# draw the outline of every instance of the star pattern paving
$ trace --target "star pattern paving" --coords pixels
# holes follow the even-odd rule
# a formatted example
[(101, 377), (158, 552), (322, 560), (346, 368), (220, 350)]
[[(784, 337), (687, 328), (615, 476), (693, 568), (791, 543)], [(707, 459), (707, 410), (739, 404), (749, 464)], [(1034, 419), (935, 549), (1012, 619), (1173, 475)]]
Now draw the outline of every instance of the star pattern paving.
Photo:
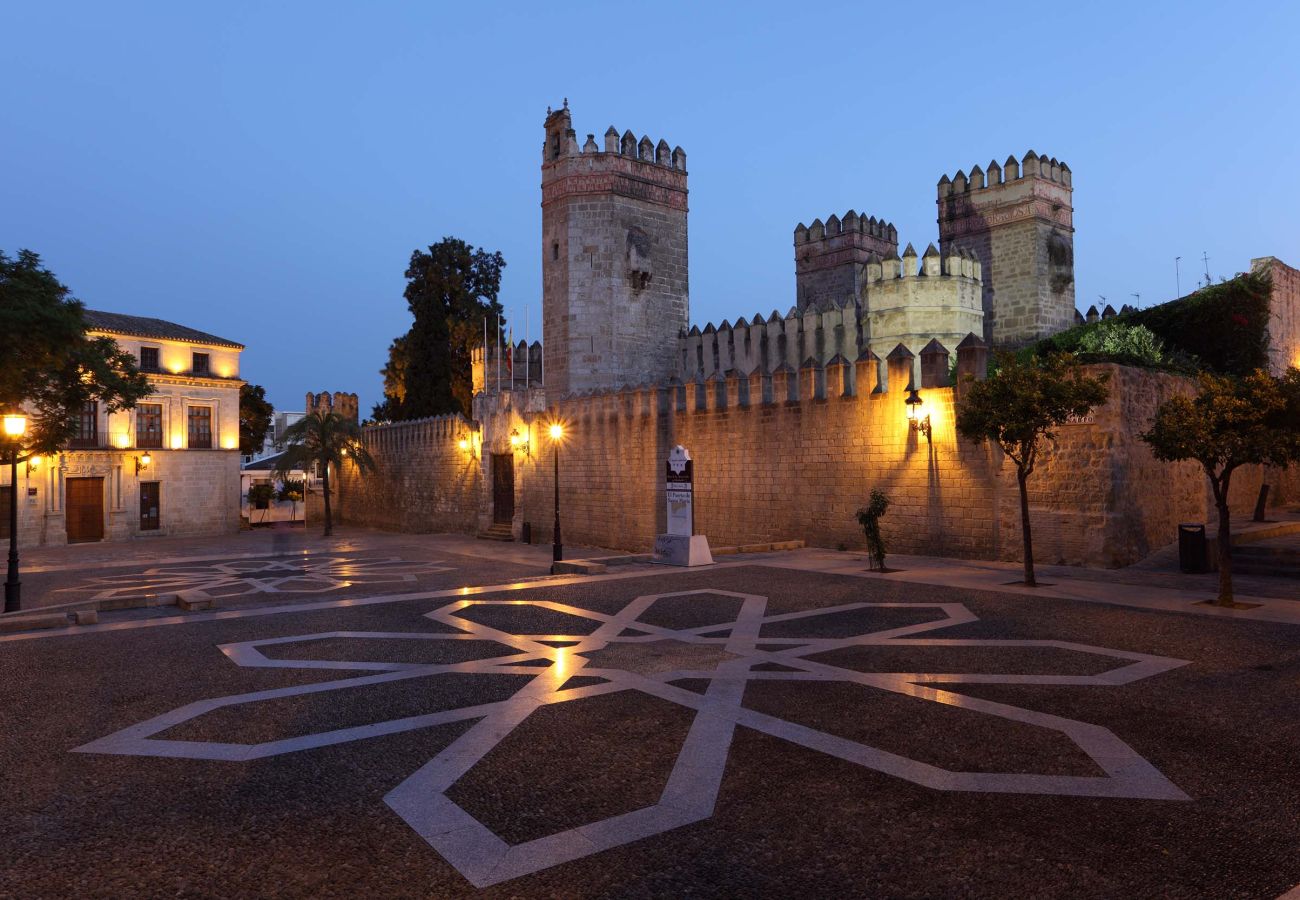
[[(1176, 800), (1189, 798), (1113, 732), (1097, 725), (944, 690), (943, 684), (1125, 685), (1187, 664), (1182, 660), (1054, 640), (960, 639), (931, 637), (932, 632), (977, 620), (962, 603), (853, 603), (769, 616), (765, 596), (710, 590), (638, 596), (613, 615), (563, 603), (538, 600), (460, 600), (425, 614), (454, 633), (330, 631), (222, 645), (226, 657), (239, 666), (326, 669), (363, 673), (335, 680), (197, 701), (77, 748), (78, 752), (225, 760), (263, 758), (459, 721), (475, 723), (385, 796), (384, 801), (469, 882), (482, 888), (709, 818), (713, 812), (737, 724), (934, 790)], [(638, 691), (696, 711), (657, 803), (511, 846), (447, 796), (450, 788), (535, 711), (543, 707), (623, 691)], [(1054, 731), (1073, 742), (1105, 774), (1081, 775), (954, 771), (756, 711), (743, 705), (746, 684), (760, 679), (851, 683)], [(530, 679), (508, 699), (255, 744), (170, 740), (154, 736), (219, 708), (252, 707), (267, 700), (455, 673), (463, 676), (526, 675)], [(1092, 674), (1033, 674), (973, 672), (866, 672), (827, 664), (814, 658), (846, 647), (858, 654), (921, 646), (931, 653), (962, 648), (997, 648), (1039, 653), (1047, 649), (1094, 656), (1105, 670)], [(383, 653), (369, 653), (370, 661), (266, 656), (262, 648), (280, 644), (363, 642), (372, 647), (399, 640), (429, 641), (434, 648), (462, 640), (498, 644), (502, 653), (468, 661), (441, 663), (382, 661)], [(727, 621), (676, 629), (663, 625), (666, 602), (724, 608)], [(929, 612), (931, 620), (893, 627), (843, 627), (844, 616), (899, 609)], [(528, 628), (551, 617), (570, 625), (569, 632), (533, 633)], [(708, 679), (702, 695), (671, 683), (685, 678)], [(599, 677), (581, 679), (581, 687), (565, 687), (574, 675)], [(825, 627), (837, 616), (840, 627)]]
[(299, 557), (237, 560), (207, 564), (173, 565), (150, 568), (138, 573), (97, 576), (74, 588), (66, 588), (62, 591), (92, 592), (90, 599), (109, 601), (148, 594), (190, 592), (216, 598), (227, 598), (259, 593), (323, 593), (352, 586), (413, 583), (421, 576), (450, 571), (450, 567), (435, 561), (410, 561), (397, 557), (363, 558), (303, 556)]

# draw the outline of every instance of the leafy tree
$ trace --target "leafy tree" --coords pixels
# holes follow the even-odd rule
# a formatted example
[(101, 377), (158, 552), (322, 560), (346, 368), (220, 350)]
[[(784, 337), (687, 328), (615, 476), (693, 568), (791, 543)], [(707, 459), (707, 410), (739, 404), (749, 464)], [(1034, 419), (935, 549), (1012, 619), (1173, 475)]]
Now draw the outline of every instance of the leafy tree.
[(0, 409), (26, 408), (30, 419), (25, 448), (31, 453), (51, 453), (65, 445), (72, 435), (75, 417), (88, 401), (98, 401), (108, 413), (129, 408), (153, 391), (146, 377), (138, 371), (135, 359), (108, 337), (88, 337), (83, 305), (42, 264), (38, 254), (22, 249), (15, 260), (0, 252)]
[(394, 339), (390, 345), (388, 361), (382, 371), (384, 400), (374, 406), (372, 410), (372, 419), (377, 422), (403, 420), (402, 410), (406, 395), (406, 386), (405, 382), (408, 357), (408, 334)]
[(880, 528), (879, 521), (887, 510), (890, 502), (885, 494), (877, 489), (873, 489), (867, 506), (860, 508), (857, 514), (857, 521), (863, 526), (870, 556), (876, 568), (883, 572), (885, 568), (886, 546)]
[(1108, 398), (1107, 375), (1093, 377), (1086, 374), (1076, 357), (1062, 354), (1043, 358), (1020, 358), (1006, 353), (998, 355), (996, 370), (985, 380), (971, 383), (957, 410), (956, 427), (961, 435), (973, 441), (993, 440), (1015, 464), (1019, 489), (1023, 544), (1025, 585), (1036, 586), (1027, 487), (1027, 480), (1034, 470), (1044, 443), (1055, 438), (1055, 429), (1073, 416), (1083, 416)]
[(305, 470), (315, 464), (321, 473), (324, 504), (324, 537), (332, 534), (332, 519), (330, 485), (330, 471), (332, 466), (336, 472), (345, 459), (350, 459), (362, 476), (367, 475), (374, 471), (375, 463), (362, 441), (360, 426), (336, 412), (324, 413), (313, 411), (286, 429), (285, 436), (287, 447), (277, 463), (276, 476), (283, 480), (294, 469)]
[(481, 343), (484, 318), (494, 327), (503, 310), (497, 298), (505, 261), (500, 253), (476, 248), (459, 239), (448, 237), (424, 251), (414, 250), (406, 273), (407, 283), (404, 295), (415, 321), (407, 334), (396, 339), (390, 347), (389, 360), (383, 371), (385, 382), (385, 401), (374, 409), (375, 419), (411, 419), (456, 412), (468, 415), (471, 409), (472, 389), (471, 351)]
[(1176, 396), (1159, 405), (1149, 431), (1141, 435), (1158, 459), (1169, 461), (1194, 460), (1200, 463), (1210, 484), (1218, 514), (1219, 605), (1233, 606), (1229, 490), (1233, 473), (1242, 465), (1265, 464), (1284, 466), (1300, 459), (1300, 372), (1293, 368), (1282, 378), (1276, 378), (1261, 369), (1241, 379), (1205, 373), (1199, 377), (1198, 392), (1193, 396)]
[(239, 423), (240, 443), (240, 452), (246, 456), (261, 451), (275, 408), (265, 397), (265, 388), (259, 385), (244, 384), (240, 389)]

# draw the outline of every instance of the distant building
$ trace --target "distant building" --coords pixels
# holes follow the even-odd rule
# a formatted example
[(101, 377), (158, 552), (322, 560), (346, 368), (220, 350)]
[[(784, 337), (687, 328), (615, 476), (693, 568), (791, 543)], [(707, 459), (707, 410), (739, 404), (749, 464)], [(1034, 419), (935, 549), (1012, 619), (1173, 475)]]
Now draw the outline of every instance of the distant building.
[[(93, 400), (77, 414), (73, 439), (53, 457), (36, 458), (18, 468), (19, 542), (27, 547), (154, 536), (202, 536), (237, 532), (240, 518), (239, 399), (241, 344), (164, 320), (87, 309), (88, 334), (111, 337), (124, 351), (132, 353), (154, 390), (132, 409), (109, 414)], [(6, 509), (15, 486), (6, 484), (0, 491), (0, 509)], [(8, 516), (0, 516), (0, 537), (8, 538)]]

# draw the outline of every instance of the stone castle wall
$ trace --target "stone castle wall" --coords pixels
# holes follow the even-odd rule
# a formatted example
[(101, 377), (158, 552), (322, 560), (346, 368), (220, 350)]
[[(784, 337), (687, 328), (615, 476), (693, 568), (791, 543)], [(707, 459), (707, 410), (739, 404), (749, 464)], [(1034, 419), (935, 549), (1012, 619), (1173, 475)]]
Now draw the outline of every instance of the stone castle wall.
[(1287, 265), (1274, 257), (1264, 257), (1251, 260), (1251, 271), (1267, 270), (1272, 282), (1272, 291), (1270, 307), (1270, 368), (1274, 375), (1281, 375), (1289, 365), (1300, 369), (1300, 271)]
[[(425, 427), (425, 437), (399, 436), (400, 425), (368, 430), (367, 442), (381, 462), (380, 473), (362, 483), (345, 473), (341, 491), (341, 520), (409, 531), (476, 531), (492, 523), (491, 453), (514, 455), (516, 536), (528, 522), (534, 543), (551, 541), (554, 444), (544, 436), (552, 418), (565, 422), (560, 484), (564, 544), (646, 551), (665, 526), (662, 468), (669, 449), (680, 442), (696, 459), (696, 528), (718, 546), (797, 538), (824, 547), (863, 546), (855, 513), (875, 487), (893, 501), (884, 526), (892, 552), (1014, 560), (1020, 555), (1019, 501), (1014, 469), (992, 445), (959, 440), (954, 430), (956, 387), (922, 387), (923, 411), (931, 417), (932, 442), (908, 427), (902, 389), (885, 389), (905, 380), (913, 362), (905, 352), (882, 364), (877, 359), (723, 377), (573, 397), (548, 406), (542, 390), (477, 396), (476, 414), (483, 426), (477, 456), (458, 449), (454, 431), (468, 422)], [(1182, 377), (1111, 365), (1091, 367), (1111, 377), (1111, 398), (1086, 421), (1065, 426), (1029, 483), (1036, 558), (1040, 563), (1124, 566), (1175, 540), (1180, 521), (1214, 522), (1205, 476), (1195, 463), (1166, 464), (1155, 460), (1138, 436), (1161, 401), (1193, 387)], [(1238, 472), (1232, 504), (1238, 516), (1251, 512), (1263, 473), (1255, 467)], [(516, 446), (508, 441), (512, 430), (524, 439)], [(931, 370), (947, 371), (943, 358)], [(972, 370), (970, 355), (958, 364)]]
[[(363, 429), (364, 444), (376, 462), (376, 472), (362, 478), (353, 466), (346, 464), (332, 474), (332, 511), (336, 521), (414, 533), (445, 532), (474, 532), (484, 477), (476, 459), (480, 440), (476, 426), (456, 414), (367, 427)], [(308, 520), (314, 522), (323, 522), (323, 500), (319, 480), (308, 495)]]
[(724, 320), (719, 326), (694, 327), (677, 341), (676, 377), (686, 381), (733, 372), (744, 376), (756, 371), (771, 373), (781, 366), (798, 369), (810, 359), (824, 365), (837, 356), (852, 362), (868, 351), (883, 359), (901, 343), (917, 357), (933, 339), (952, 349), (970, 333), (982, 333), (980, 262), (964, 250), (944, 257), (931, 245), (920, 262), (910, 244), (902, 257), (881, 259), (872, 252), (860, 273), (861, 291), (858, 299), (792, 308), (784, 318), (774, 310), (769, 318), (757, 313), (751, 322), (742, 317), (733, 324)]

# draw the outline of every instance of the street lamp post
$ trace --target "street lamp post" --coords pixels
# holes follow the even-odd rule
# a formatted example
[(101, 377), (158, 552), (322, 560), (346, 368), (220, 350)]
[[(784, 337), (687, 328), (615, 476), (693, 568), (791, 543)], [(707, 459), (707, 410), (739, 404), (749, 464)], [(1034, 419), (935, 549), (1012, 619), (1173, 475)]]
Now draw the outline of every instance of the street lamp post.
[(556, 423), (550, 426), (549, 432), (553, 445), (554, 485), (554, 516), (553, 539), (553, 559), (552, 574), (555, 574), (555, 564), (563, 560), (563, 554), (560, 515), (559, 466), (559, 457), (560, 443), (563, 436), (563, 428), (560, 424)]
[(5, 583), (5, 612), (14, 612), (21, 610), (21, 584), (19, 580), (19, 560), (17, 548), (18, 529), (17, 524), (18, 493), (17, 466), (21, 439), (26, 430), (26, 417), (20, 413), (14, 413), (3, 416), (3, 427), (5, 437), (10, 444), (11, 482), (9, 518), (9, 546), (7, 579)]

